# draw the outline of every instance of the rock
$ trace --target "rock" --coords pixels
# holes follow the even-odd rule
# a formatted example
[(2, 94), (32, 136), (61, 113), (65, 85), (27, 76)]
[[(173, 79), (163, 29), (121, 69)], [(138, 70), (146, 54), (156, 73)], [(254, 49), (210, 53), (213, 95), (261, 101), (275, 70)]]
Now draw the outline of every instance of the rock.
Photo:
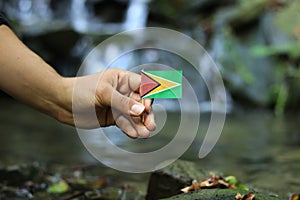
[(264, 12), (266, 8), (266, 6), (270, 4), (273, 0), (253, 0), (251, 1), (240, 1), (240, 5), (235, 9), (233, 11), (231, 16), (229, 20), (229, 24), (236, 29), (241, 27), (242, 26), (250, 23), (253, 21), (257, 20)]
[(278, 45), (282, 45), (286, 43), (290, 43), (291, 41), (291, 37), (290, 37), (281, 30), (276, 23), (276, 12), (266, 12), (262, 17), (262, 23), (261, 23), (263, 34), (264, 32), (264, 37), (268, 45), (273, 45), (277, 46)]
[(151, 26), (159, 24), (159, 25), (163, 24), (169, 27), (176, 27), (181, 29), (191, 29), (199, 25), (199, 21), (202, 21), (205, 17), (210, 16), (220, 7), (226, 6), (234, 4), (238, 0), (192, 0), (188, 1), (182, 0), (164, 1), (154, 0), (149, 2), (149, 16), (148, 20)]
[(98, 190), (89, 191), (85, 192), (84, 196), (85, 196), (86, 199), (91, 200), (113, 200), (120, 199), (120, 190), (117, 188), (107, 188), (100, 191)]
[(30, 179), (37, 180), (41, 179), (40, 178), (41, 171), (42, 171), (37, 164), (30, 165), (26, 165), (24, 164), (22, 165), (17, 165), (9, 166), (5, 168), (0, 169), (0, 180), (8, 185), (14, 186), (18, 186), (26, 181)]
[(150, 177), (146, 199), (149, 200), (153, 200), (170, 197), (181, 193), (181, 189), (191, 184), (193, 179), (200, 180), (207, 178), (209, 175), (209, 173), (205, 172), (197, 167), (194, 163), (191, 162), (178, 160), (172, 164), (165, 168), (152, 173)]
[(255, 194), (255, 200), (273, 200), (280, 199), (277, 195), (269, 194), (259, 193), (255, 191), (250, 191), (239, 189), (202, 189), (195, 191), (182, 194), (181, 189), (187, 186), (191, 185), (192, 180), (202, 180), (206, 179), (211, 176), (207, 171), (202, 170), (193, 163), (188, 161), (177, 160), (177, 161), (165, 168), (152, 173), (150, 177), (146, 199), (147, 200), (167, 199), (194, 200), (198, 199), (205, 200), (212, 200), (235, 199), (235, 194), (239, 193), (243, 195), (247, 194), (251, 192)]
[[(171, 200), (175, 199), (186, 200), (200, 200), (198, 199), (205, 200), (219, 200), (230, 199), (234, 200), (237, 193), (239, 193), (243, 195), (249, 193), (249, 191), (242, 190), (222, 189), (204, 189), (184, 194), (177, 195), (163, 200)], [(278, 197), (273, 195), (267, 194), (262, 194), (253, 192), (255, 195), (255, 200), (276, 200), (281, 199)]]
[(276, 82), (276, 72), (274, 69), (275, 64), (273, 59), (268, 57), (257, 57), (252, 54), (251, 49), (254, 45), (264, 44), (265, 42), (262, 38), (263, 32), (258, 28), (251, 28), (246, 31), (237, 38), (228, 27), (224, 26), (219, 33), (215, 34), (212, 43), (212, 51), (215, 59), (219, 64), (221, 72), (227, 88), (230, 92), (236, 102), (248, 102), (250, 105), (267, 106), (271, 104), (270, 97), (273, 93), (272, 85)]

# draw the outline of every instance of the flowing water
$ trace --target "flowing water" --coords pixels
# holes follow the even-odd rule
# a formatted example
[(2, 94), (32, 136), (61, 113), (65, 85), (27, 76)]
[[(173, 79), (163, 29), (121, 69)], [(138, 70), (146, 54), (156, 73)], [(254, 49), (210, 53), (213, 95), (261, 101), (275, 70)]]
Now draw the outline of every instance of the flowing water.
[[(298, 129), (300, 118), (295, 115), (289, 115), (283, 118), (276, 118), (268, 111), (254, 110), (236, 112), (227, 116), (222, 134), (216, 146), (208, 156), (202, 159), (197, 157), (202, 138), (207, 128), (209, 121), (209, 115), (202, 114), (198, 135), (189, 149), (181, 158), (186, 160), (190, 160), (198, 164), (199, 168), (222, 172), (226, 175), (234, 175), (240, 180), (252, 186), (279, 194), (286, 195), (290, 192), (297, 192), (300, 184), (300, 133)], [(50, 163), (59, 163), (65, 165), (85, 165), (94, 164), (102, 166), (99, 162), (92, 157), (83, 146), (74, 128), (64, 125), (24, 105), (6, 97), (0, 99), (0, 131), (0, 164), (5, 166), (36, 161)], [(170, 141), (176, 132), (179, 114), (169, 113), (164, 129), (154, 137), (147, 140), (131, 140), (119, 133), (112, 132), (110, 137), (119, 138), (114, 140), (122, 148), (136, 152), (144, 152), (162, 147)], [(137, 184), (142, 190), (146, 190), (149, 173), (139, 174), (130, 174), (113, 170), (103, 166), (103, 175), (109, 176), (114, 180), (118, 180), (118, 184), (123, 182)], [(126, 157), (123, 162), (119, 165), (126, 164)]]

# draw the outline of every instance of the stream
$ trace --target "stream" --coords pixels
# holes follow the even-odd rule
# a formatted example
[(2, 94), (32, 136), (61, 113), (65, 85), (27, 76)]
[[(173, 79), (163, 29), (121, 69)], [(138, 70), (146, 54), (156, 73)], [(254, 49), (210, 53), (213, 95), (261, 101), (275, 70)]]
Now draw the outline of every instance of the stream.
[[(300, 133), (297, 128), (300, 121), (298, 115), (290, 115), (280, 118), (274, 117), (273, 113), (263, 110), (250, 110), (240, 109), (227, 116), (222, 134), (212, 152), (202, 159), (197, 158), (203, 136), (209, 124), (209, 114), (202, 114), (198, 133), (193, 143), (181, 158), (195, 162), (199, 167), (207, 170), (236, 176), (241, 182), (249, 184), (253, 187), (283, 195), (298, 191), (300, 183)], [(146, 191), (149, 173), (135, 174), (120, 172), (104, 166), (90, 155), (82, 144), (74, 128), (60, 123), (8, 97), (0, 97), (0, 131), (0, 166), (5, 166), (31, 162), (56, 163), (68, 166), (75, 165), (97, 165), (103, 167), (103, 175), (111, 178), (117, 187), (122, 183), (136, 184), (142, 191)], [(168, 113), (168, 119), (162, 130), (156, 136), (146, 140), (132, 140), (116, 131), (112, 131), (111, 139), (116, 136), (115, 143), (125, 149), (136, 152), (145, 152), (162, 146), (170, 141), (176, 131), (179, 115), (175, 113)], [(120, 164), (126, 164), (126, 157)]]

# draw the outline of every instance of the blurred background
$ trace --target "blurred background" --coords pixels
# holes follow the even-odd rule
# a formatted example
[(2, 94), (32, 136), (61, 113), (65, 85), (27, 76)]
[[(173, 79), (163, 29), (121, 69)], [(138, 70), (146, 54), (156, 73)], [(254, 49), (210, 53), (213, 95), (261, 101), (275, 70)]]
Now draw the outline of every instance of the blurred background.
[[(1, 0), (0, 10), (5, 13), (13, 29), (22, 41), (49, 63), (63, 76), (75, 76), (83, 59), (94, 47), (107, 38), (122, 31), (151, 26), (173, 29), (188, 35), (201, 44), (215, 61), (221, 73), (226, 89), (228, 101), (228, 113), (222, 135), (214, 149), (206, 158), (199, 160), (197, 156), (203, 135), (209, 123), (209, 112), (202, 114), (198, 137), (182, 158), (195, 162), (205, 169), (212, 169), (235, 175), (243, 181), (266, 190), (284, 194), (298, 190), (300, 183), (300, 133), (299, 126), (300, 120), (298, 112), (300, 107), (300, 2), (296, 0), (129, 0), (59, 0)], [(81, 143), (74, 128), (60, 124), (54, 120), (2, 94), (0, 98), (0, 165), (7, 165), (33, 161), (61, 163), (67, 165), (87, 163), (98, 163), (85, 149)], [(141, 52), (122, 63), (122, 68), (129, 69), (133, 66), (151, 61), (170, 65), (183, 65), (186, 61), (165, 53), (149, 51)], [(175, 127), (173, 125), (179, 120), (174, 109), (167, 118), (174, 121), (166, 124), (159, 139), (152, 138), (143, 148), (152, 148), (162, 146), (172, 138)], [(206, 87), (199, 87), (199, 101), (209, 101)], [(133, 142), (120, 135), (119, 145), (129, 149)], [(149, 175), (144, 174), (135, 176), (137, 182), (146, 185), (144, 177)], [(114, 171), (113, 175), (128, 178), (126, 174)], [(110, 48), (106, 54), (115, 53), (115, 48)], [(202, 83), (200, 79), (193, 82), (196, 86)], [(139, 148), (140, 143), (136, 142), (135, 151)]]

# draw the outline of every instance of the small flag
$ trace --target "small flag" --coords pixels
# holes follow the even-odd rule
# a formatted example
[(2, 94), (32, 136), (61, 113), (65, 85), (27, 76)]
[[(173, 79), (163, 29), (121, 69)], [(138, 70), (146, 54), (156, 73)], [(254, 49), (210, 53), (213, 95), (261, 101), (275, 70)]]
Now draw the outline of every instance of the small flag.
[(142, 98), (181, 98), (182, 96), (182, 71), (175, 71), (172, 70), (168, 71), (142, 71), (141, 76), (141, 81), (140, 94)]

